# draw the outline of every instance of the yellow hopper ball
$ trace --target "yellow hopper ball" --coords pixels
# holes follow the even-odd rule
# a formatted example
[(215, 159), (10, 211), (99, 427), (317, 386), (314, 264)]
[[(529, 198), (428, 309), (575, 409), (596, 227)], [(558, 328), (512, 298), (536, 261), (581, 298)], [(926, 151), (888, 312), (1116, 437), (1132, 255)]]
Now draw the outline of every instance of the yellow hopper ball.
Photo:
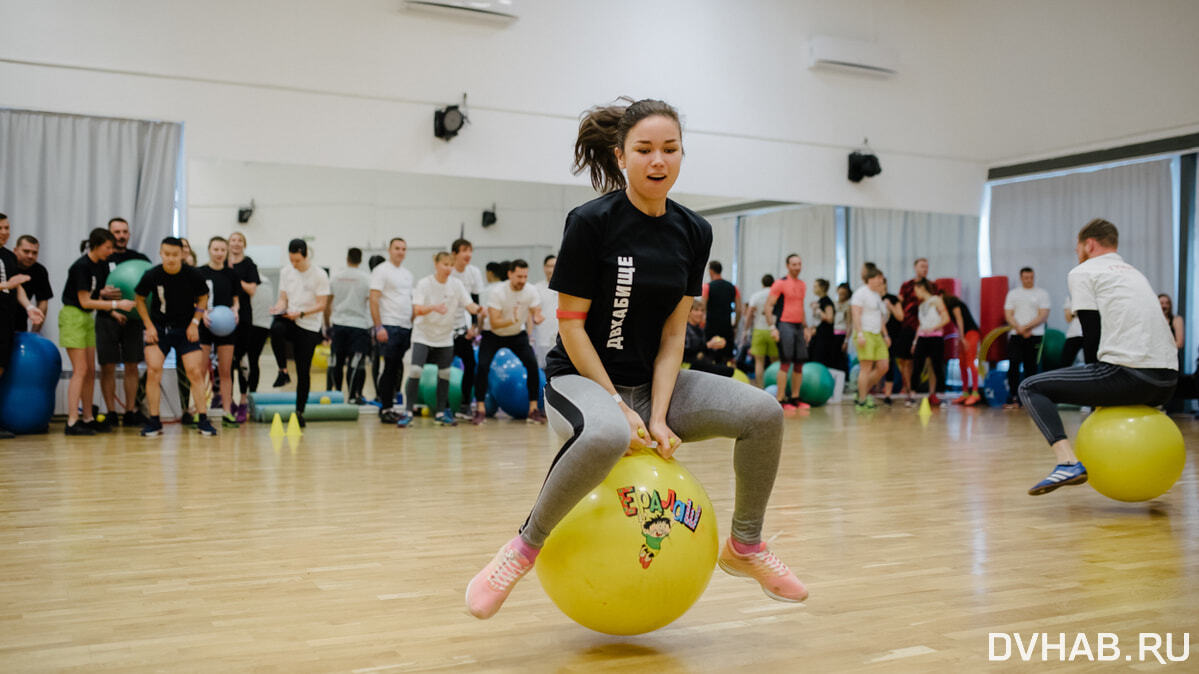
[(616, 635), (638, 634), (661, 628), (681, 616), (703, 593), (714, 569), (718, 548), (717, 524), (714, 511), (703, 487), (678, 461), (663, 459), (654, 452), (641, 451), (621, 459), (602, 483), (581, 500), (551, 533), (536, 562), (537, 575), (547, 594), (566, 615), (589, 629)]
[(1103, 495), (1119, 501), (1134, 502), (1151, 500), (1168, 491), (1181, 475), (1186, 459), (1182, 434), (1172, 420), (1165, 414), (1153, 408), (1138, 405), (1099, 408), (1082, 423), (1076, 441), (1076, 454), (1086, 468), (1090, 485)]

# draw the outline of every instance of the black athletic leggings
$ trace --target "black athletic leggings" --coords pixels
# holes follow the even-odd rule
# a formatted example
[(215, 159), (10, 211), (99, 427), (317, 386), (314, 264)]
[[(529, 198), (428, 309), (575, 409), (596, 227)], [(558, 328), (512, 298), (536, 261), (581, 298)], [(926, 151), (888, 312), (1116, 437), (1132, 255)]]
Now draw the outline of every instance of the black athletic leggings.
[(296, 411), (300, 413), (304, 411), (310, 389), (310, 372), (313, 354), (316, 347), (322, 340), (321, 333), (300, 328), (294, 321), (278, 317), (273, 322), (270, 331), (272, 350), (280, 372), (286, 372), (286, 343), (291, 342), (293, 349), (293, 355), (296, 366)]
[[(271, 333), (269, 329), (250, 324), (238, 328), (235, 344), (234, 362), (237, 366), (238, 377), (243, 397), (249, 393), (257, 391), (260, 378), (260, 370), (259, 361), (266, 342)], [(243, 357), (247, 362), (246, 367), (242, 366)]]
[(467, 339), (464, 331), (460, 334), (455, 334), (453, 345), (453, 355), (461, 359), (463, 363), (463, 375), (461, 383), (462, 399), (463, 403), (469, 404), (473, 396), (476, 373), (476, 362), (475, 353), (472, 341)]
[(1060, 403), (1093, 406), (1138, 405), (1160, 406), (1172, 397), (1178, 378), (1178, 371), (1166, 369), (1136, 369), (1099, 362), (1080, 367), (1058, 369), (1029, 377), (1019, 387), (1020, 400), (1050, 445), (1067, 438), (1056, 405)]
[[(1007, 343), (1007, 353), (1009, 361), (1009, 368), (1007, 376), (1008, 384), (1008, 402), (1014, 401), (1022, 380), (1037, 374), (1042, 337), (1036, 335), (1025, 338), (1018, 335), (1009, 335)], [(1023, 365), (1023, 374), (1021, 374), (1021, 365)]]
[[(944, 383), (944, 338), (940, 336), (917, 336), (913, 358), (913, 390), (916, 386), (915, 384), (923, 371), (925, 361), (928, 360), (937, 379), (938, 388)], [(938, 392), (930, 387), (930, 393)]]
[(521, 361), (527, 372), (527, 388), (530, 402), (535, 402), (539, 399), (540, 378), (535, 354), (529, 342), (528, 334), (524, 331), (512, 336), (499, 336), (489, 331), (484, 331), (479, 351), (478, 367), (475, 388), (476, 401), (484, 401), (487, 391), (489, 372), (493, 358), (500, 348), (509, 348)]

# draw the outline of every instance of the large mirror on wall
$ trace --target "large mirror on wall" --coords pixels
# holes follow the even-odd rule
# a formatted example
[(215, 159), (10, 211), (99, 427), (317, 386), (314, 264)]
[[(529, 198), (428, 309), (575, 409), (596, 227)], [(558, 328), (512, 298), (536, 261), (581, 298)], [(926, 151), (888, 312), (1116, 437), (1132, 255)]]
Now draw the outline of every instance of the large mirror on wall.
[[(350, 169), (214, 160), (195, 158), (188, 160), (185, 229), (201, 256), (209, 237), (240, 231), (248, 238), (248, 253), (265, 270), (276, 270), (286, 262), (286, 243), (294, 237), (307, 239), (316, 263), (325, 267), (341, 266), (349, 246), (363, 248), (364, 258), (385, 253), (390, 238), (400, 236), (409, 244), (405, 264), (417, 278), (432, 272), (432, 255), (462, 235), (474, 244), (473, 264), (520, 258), (530, 261), (532, 280), (540, 280), (541, 260), (557, 250), (565, 217), (572, 208), (596, 196), (590, 187)], [(721, 261), (727, 277), (748, 293), (758, 288), (762, 274), (782, 275), (787, 253), (800, 252), (805, 262), (801, 276), (810, 286), (816, 278), (857, 283), (854, 270), (865, 260), (876, 262), (896, 283), (910, 276), (913, 257), (929, 257), (934, 276), (960, 277), (967, 297), (978, 288), (978, 217), (766, 201), (752, 198), (675, 193), (672, 198), (705, 216), (713, 226), (712, 259)], [(254, 210), (249, 222), (239, 225), (236, 214), (253, 200)], [(494, 213), (495, 223), (483, 226), (483, 211)]]

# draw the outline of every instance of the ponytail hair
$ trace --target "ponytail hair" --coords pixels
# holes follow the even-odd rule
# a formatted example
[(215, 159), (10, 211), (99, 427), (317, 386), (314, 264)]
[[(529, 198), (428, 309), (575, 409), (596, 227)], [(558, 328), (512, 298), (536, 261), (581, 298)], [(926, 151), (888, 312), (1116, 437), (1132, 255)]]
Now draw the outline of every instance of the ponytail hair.
[(628, 131), (643, 119), (657, 115), (669, 118), (681, 127), (677, 110), (672, 106), (660, 100), (646, 99), (635, 101), (628, 97), (620, 97), (615, 105), (593, 107), (585, 112), (580, 120), (578, 136), (576, 140), (572, 173), (576, 175), (588, 170), (593, 189), (605, 193), (625, 188), (627, 183), (614, 151), (623, 147)]

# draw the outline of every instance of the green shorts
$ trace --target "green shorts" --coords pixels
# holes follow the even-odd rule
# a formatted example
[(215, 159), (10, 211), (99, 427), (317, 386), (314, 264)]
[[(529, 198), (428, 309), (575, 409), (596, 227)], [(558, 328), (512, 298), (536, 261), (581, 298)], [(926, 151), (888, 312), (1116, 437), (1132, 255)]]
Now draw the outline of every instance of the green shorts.
[(881, 334), (865, 332), (865, 344), (855, 341), (857, 348), (857, 356), (859, 361), (887, 361), (889, 358), (889, 353), (885, 342)]
[(777, 360), (779, 356), (778, 348), (777, 344), (772, 337), (770, 329), (754, 329), (752, 334), (750, 352), (751, 355), (759, 357), (768, 357)]
[(73, 306), (64, 305), (58, 315), (59, 342), (63, 348), (94, 348), (96, 344), (94, 320), (92, 314)]

